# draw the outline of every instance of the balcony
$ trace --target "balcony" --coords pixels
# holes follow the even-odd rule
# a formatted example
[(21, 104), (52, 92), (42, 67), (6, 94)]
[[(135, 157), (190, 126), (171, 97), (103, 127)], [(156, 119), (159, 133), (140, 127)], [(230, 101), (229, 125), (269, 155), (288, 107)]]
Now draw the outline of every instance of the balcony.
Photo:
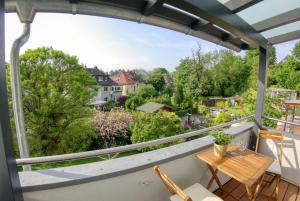
[[(12, 138), (10, 128), (6, 85), (5, 66), (4, 13), (9, 12), (16, 12), (24, 26), (23, 34), (16, 40), (11, 52), (11, 65), (15, 72), (11, 73), (16, 77), (11, 82), (15, 84), (16, 108), (20, 110), (16, 114), (19, 124), (17, 130), (22, 130), (22, 114), (20, 92), (19, 65), (19, 56), (20, 48), (25, 44), (29, 37), (31, 24), (36, 13), (43, 12), (78, 14), (109, 17), (154, 25), (186, 34), (212, 42), (235, 51), (259, 49), (258, 80), (255, 121), (251, 124), (229, 128), (226, 132), (232, 134), (235, 140), (239, 139), (249, 144), (251, 149), (256, 136), (255, 132), (259, 127), (263, 127), (264, 104), (266, 91), (267, 51), (269, 46), (299, 38), (299, 16), (300, 6), (298, 1), (292, 1), (287, 4), (280, 2), (252, 0), (253, 1), (213, 0), (199, 2), (190, 0), (172, 1), (116, 0), (112, 1), (104, 0), (90, 1), (72, 0), (68, 1), (62, 0), (45, 1), (25, 0), (0, 0), (0, 91), (0, 187), (0, 201), (117, 201), (121, 200), (128, 201), (160, 201), (169, 199), (169, 193), (157, 176), (153, 173), (152, 166), (159, 164), (177, 184), (183, 188), (197, 182), (206, 187), (211, 175), (206, 166), (195, 157), (198, 152), (213, 145), (212, 137), (200, 135), (207, 131), (230, 126), (233, 122), (227, 124), (144, 143), (88, 152), (36, 158), (24, 158), (15, 160), (13, 153)], [(280, 185), (280, 200), (286, 200), (299, 201), (300, 171), (300, 136), (297, 129), (291, 126), (290, 132), (286, 132), (283, 149), (282, 178)], [(197, 136), (202, 136), (200, 138), (157, 150), (126, 157), (93, 163), (68, 167), (34, 171), (17, 172), (16, 166), (76, 159), (126, 151), (170, 142), (181, 139), (186, 139)], [(221, 194), (215, 183), (209, 190), (226, 200), (246, 200), (245, 191), (241, 185), (224, 174), (219, 173), (220, 181), (231, 194)], [(278, 153), (277, 144), (271, 140), (261, 142), (261, 153), (275, 157)], [(272, 184), (270, 187), (265, 185), (262, 191), (272, 195), (274, 190)], [(288, 123), (295, 126), (300, 124)], [(20, 132), (20, 139), (24, 133)], [(257, 15), (253, 16), (254, 11)]]
[[(209, 136), (205, 136), (197, 139), (157, 150), (120, 158), (105, 161), (74, 166), (36, 171), (20, 172), (19, 174), (24, 197), (25, 201), (50, 201), (70, 200), (74, 201), (89, 200), (108, 200), (112, 201), (123, 200), (153, 200), (157, 201), (169, 199), (169, 193), (161, 181), (154, 173), (152, 167), (159, 164), (178, 185), (183, 188), (198, 182), (205, 186), (207, 185), (211, 175), (205, 164), (201, 162), (196, 158), (196, 154), (200, 151), (207, 148), (213, 144), (213, 139)], [(282, 169), (283, 169), (282, 180), (280, 184), (280, 200), (292, 200), (296, 201), (298, 190), (300, 178), (299, 162), (300, 156), (297, 151), (300, 149), (300, 138), (287, 133), (284, 143), (284, 153)], [(220, 181), (225, 185), (226, 192), (230, 192), (230, 195), (221, 192), (214, 183), (210, 190), (225, 200), (247, 200), (245, 187), (229, 177), (219, 172)], [(233, 141), (240, 140), (249, 143), (250, 138), (253, 128), (253, 123), (237, 126), (226, 129), (226, 133), (231, 133), (234, 137)], [(261, 149), (263, 153), (273, 156), (277, 153), (273, 141), (262, 142)], [(274, 185), (264, 185), (262, 190), (264, 194), (272, 194), (274, 190)], [(258, 200), (268, 200), (259, 197)]]

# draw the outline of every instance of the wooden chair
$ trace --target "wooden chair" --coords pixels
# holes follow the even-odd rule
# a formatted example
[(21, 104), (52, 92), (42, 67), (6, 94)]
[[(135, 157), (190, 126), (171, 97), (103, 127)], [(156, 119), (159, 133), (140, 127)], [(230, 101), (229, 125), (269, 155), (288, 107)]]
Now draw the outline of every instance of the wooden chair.
[(282, 172), (281, 167), (283, 152), (283, 144), (284, 136), (283, 132), (279, 132), (264, 130), (258, 130), (258, 135), (256, 143), (256, 147), (255, 151), (258, 152), (260, 139), (270, 139), (275, 140), (279, 142), (280, 146), (279, 160), (276, 158), (268, 169), (267, 172), (267, 173), (273, 177), (270, 183), (272, 183), (275, 179), (276, 185), (275, 197), (277, 198), (278, 194), (278, 188)]
[(154, 170), (161, 179), (172, 195), (171, 194), (170, 200), (173, 201), (222, 201), (221, 199), (209, 191), (199, 183), (195, 183), (195, 184), (183, 190), (178, 187), (166, 174), (162, 172), (159, 166), (154, 166)]

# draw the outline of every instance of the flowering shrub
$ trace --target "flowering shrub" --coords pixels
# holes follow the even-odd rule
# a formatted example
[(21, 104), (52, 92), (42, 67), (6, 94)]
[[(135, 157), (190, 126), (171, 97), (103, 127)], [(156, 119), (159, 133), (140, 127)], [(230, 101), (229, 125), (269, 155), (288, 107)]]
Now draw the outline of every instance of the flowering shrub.
[(118, 145), (122, 145), (130, 143), (130, 132), (129, 127), (130, 125), (133, 121), (131, 114), (127, 112), (120, 108), (116, 108), (114, 109), (113, 109), (109, 112), (103, 113), (105, 112), (97, 112), (95, 120), (97, 129), (97, 133), (102, 140), (101, 139), (100, 145), (102, 147), (106, 147), (106, 148)]

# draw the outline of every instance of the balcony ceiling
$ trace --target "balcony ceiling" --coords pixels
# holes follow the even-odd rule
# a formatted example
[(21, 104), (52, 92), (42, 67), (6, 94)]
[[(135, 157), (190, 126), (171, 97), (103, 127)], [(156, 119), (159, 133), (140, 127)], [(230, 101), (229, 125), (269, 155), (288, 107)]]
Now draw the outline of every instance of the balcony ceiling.
[[(36, 12), (43, 12), (66, 13), (102, 16), (122, 19), (144, 23), (171, 29), (198, 37), (237, 51), (261, 47), (267, 48), (267, 46), (284, 42), (300, 38), (300, 0), (294, 0), (277, 1), (271, 0), (182, 0), (178, 1), (172, 0), (68, 0), (39, 1), (37, 0), (26, 0), (31, 3)], [(17, 8), (16, 3), (19, 0), (6, 0), (6, 12), (16, 12)]]

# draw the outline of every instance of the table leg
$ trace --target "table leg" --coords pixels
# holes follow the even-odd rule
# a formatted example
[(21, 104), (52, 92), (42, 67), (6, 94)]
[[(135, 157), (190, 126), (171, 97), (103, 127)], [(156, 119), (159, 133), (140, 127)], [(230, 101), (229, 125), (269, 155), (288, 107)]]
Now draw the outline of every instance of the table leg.
[[(286, 112), (285, 116), (285, 120), (286, 122), (288, 118), (288, 114), (289, 106), (287, 105), (285, 105), (285, 112)], [(286, 129), (287, 124), (285, 122), (284, 125), (283, 131), (287, 130)]]
[(249, 199), (251, 200), (253, 196), (253, 192), (250, 186), (245, 186), (246, 188), (247, 194)]
[(220, 189), (224, 192), (222, 185), (217, 175), (217, 171), (219, 170), (215, 169), (217, 170), (212, 169), (214, 168), (208, 164), (207, 163), (208, 168), (210, 171), (212, 175), (212, 178), (211, 178), (207, 187), (208, 188), (210, 188), (213, 182), (214, 179), (217, 183)]
[[(208, 190), (211, 186), (214, 180), (215, 180), (213, 176), (212, 176), (207, 186), (207, 188)], [(218, 169), (215, 169), (214, 172), (215, 175), (217, 175)]]
[(294, 122), (295, 114), (295, 112), (296, 108), (295, 110), (296, 106), (294, 105), (292, 117), (292, 122)]
[(246, 186), (247, 194), (249, 198), (249, 200), (254, 201), (256, 198), (260, 190), (261, 185), (263, 181), (263, 179), (265, 174), (263, 174), (263, 176), (259, 179), (257, 184), (255, 188), (255, 190), (254, 192), (250, 186)]
[(265, 174), (263, 174), (261, 178), (260, 178), (255, 190), (252, 200), (255, 200), (260, 190), (260, 188), (262, 184)]

